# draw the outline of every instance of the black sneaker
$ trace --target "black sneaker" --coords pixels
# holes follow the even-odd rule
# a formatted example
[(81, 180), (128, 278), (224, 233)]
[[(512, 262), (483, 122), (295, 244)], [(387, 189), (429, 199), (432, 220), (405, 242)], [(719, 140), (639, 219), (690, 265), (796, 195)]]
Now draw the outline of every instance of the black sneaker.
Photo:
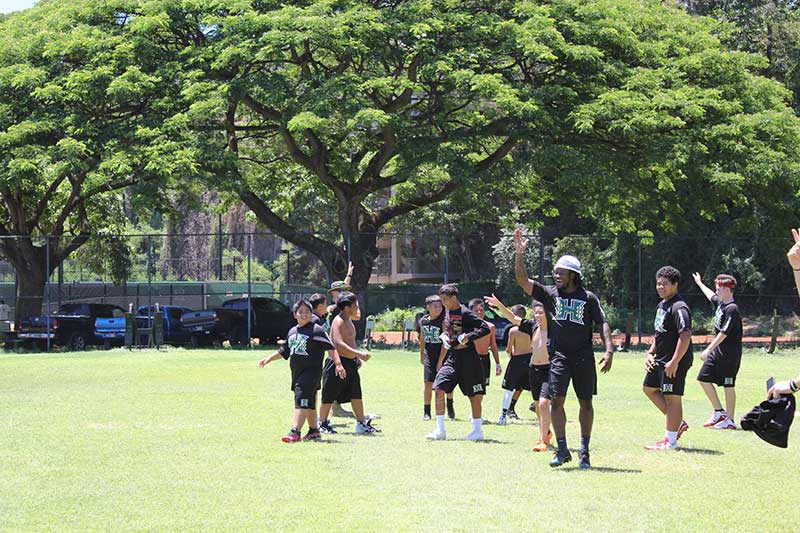
[(429, 413), (425, 413), (423, 417), (423, 420), (426, 421), (430, 421), (431, 419), (431, 415)]
[(447, 414), (449, 419), (454, 420), (456, 416), (455, 413), (454, 407), (452, 404), (448, 404), (447, 407)]
[(321, 421), (319, 425), (319, 430), (321, 433), (330, 434), (336, 434), (337, 432), (332, 426), (330, 422), (331, 421)]
[(355, 434), (369, 434), (380, 433), (380, 430), (372, 426), (371, 420), (366, 420), (362, 422), (357, 422), (355, 430)]
[(561, 466), (566, 463), (571, 461), (572, 458), (570, 453), (568, 450), (563, 453), (556, 451), (553, 457), (549, 463), (550, 467), (557, 467)]
[(507, 416), (509, 419), (516, 420), (520, 420), (520, 418), (517, 413), (513, 410), (509, 410), (507, 414)]
[(582, 469), (587, 469), (591, 468), (589, 451), (580, 450), (578, 456), (579, 454), (579, 467)]
[(312, 441), (321, 440), (322, 438), (321, 434), (319, 430), (320, 429), (314, 428), (312, 429), (310, 428), (307, 433), (303, 438), (303, 441)]

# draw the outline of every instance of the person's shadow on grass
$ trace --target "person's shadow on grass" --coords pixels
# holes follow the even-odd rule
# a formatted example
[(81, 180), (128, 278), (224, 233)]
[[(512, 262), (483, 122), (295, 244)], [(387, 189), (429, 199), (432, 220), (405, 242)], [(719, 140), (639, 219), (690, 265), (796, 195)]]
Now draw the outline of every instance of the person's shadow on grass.
[(639, 474), (643, 471), (639, 469), (629, 469), (609, 467), (598, 467), (594, 466), (587, 469), (581, 469), (578, 465), (564, 468), (563, 467), (555, 468), (554, 470), (565, 472), (580, 472), (584, 471), (589, 472), (595, 472), (615, 474)]
[(676, 451), (680, 452), (696, 454), (710, 455), (719, 456), (724, 455), (724, 452), (717, 450), (698, 448), (679, 447)]

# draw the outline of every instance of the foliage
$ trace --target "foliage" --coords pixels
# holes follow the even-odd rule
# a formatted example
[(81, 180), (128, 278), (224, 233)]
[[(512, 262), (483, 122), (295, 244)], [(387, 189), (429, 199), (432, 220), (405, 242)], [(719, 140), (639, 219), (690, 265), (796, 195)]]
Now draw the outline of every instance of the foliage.
[(387, 309), (376, 316), (376, 331), (403, 331), (405, 321), (411, 321), (415, 320), (418, 313), (424, 313), (423, 307), (410, 307), (408, 308), (401, 308)]

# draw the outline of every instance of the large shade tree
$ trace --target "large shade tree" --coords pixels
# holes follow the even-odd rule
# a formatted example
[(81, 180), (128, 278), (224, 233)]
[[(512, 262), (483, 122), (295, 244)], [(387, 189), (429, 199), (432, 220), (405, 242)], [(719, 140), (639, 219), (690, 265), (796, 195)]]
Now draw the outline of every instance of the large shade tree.
[[(131, 193), (134, 198), (154, 203), (159, 197), (157, 185), (177, 176), (188, 176), (198, 159), (191, 150), (173, 139), (186, 138), (172, 108), (180, 99), (178, 78), (169, 74), (170, 63), (144, 40), (135, 40), (127, 31), (128, 17), (111, 7), (90, 2), (47, 2), (0, 20), (0, 252), (17, 271), (17, 319), (40, 313), (44, 286), (61, 261), (87, 242), (92, 235), (113, 234), (125, 224), (120, 191), (136, 186), (147, 187), (145, 194)], [(105, 255), (112, 250), (102, 246)]]

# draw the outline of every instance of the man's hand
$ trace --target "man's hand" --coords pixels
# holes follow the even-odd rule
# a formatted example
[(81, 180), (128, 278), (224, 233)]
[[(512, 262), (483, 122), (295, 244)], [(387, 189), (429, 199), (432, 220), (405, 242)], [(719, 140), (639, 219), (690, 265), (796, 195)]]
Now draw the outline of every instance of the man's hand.
[(701, 353), (700, 355), (700, 359), (705, 362), (708, 358), (710, 354), (710, 352), (709, 348), (705, 348)]
[(692, 275), (692, 277), (696, 285), (701, 286), (702, 284), (702, 280), (701, 276), (698, 272), (694, 272)]
[(500, 376), (502, 372), (502, 367), (500, 363), (497, 363), (496, 366), (496, 376)]
[(645, 367), (647, 372), (649, 372), (653, 370), (656, 366), (655, 357), (655, 355), (651, 353), (648, 353), (645, 362)]
[(261, 368), (265, 367), (268, 363), (269, 362), (268, 358), (265, 358), (259, 361), (259, 367)]
[(607, 373), (611, 368), (613, 360), (613, 351), (607, 351), (604, 355), (599, 362), (600, 368), (601, 373)]
[(789, 394), (793, 394), (791, 387), (791, 380), (787, 380), (785, 381), (779, 382), (774, 385), (769, 390), (767, 394), (767, 399), (771, 399), (776, 398), (782, 395)]
[(665, 366), (665, 375), (669, 378), (674, 378), (676, 375), (678, 367), (678, 363), (671, 359)]
[(466, 347), (468, 343), (468, 339), (466, 335), (467, 334), (461, 333), (463, 334), (458, 335), (457, 340), (458, 343), (457, 348), (461, 348)]
[(349, 262), (346, 276), (349, 277), (351, 277), (353, 273), (354, 267), (352, 262)]
[(800, 229), (796, 229), (792, 228), (792, 233), (794, 240), (794, 244), (787, 253), (787, 258), (793, 270), (800, 270)]
[(522, 228), (517, 228), (514, 233), (514, 247), (517, 254), (523, 254), (527, 246), (528, 242), (523, 236)]
[(335, 372), (338, 377), (343, 380), (346, 378), (346, 371), (343, 366), (340, 361), (340, 363), (336, 364), (335, 367)]
[(488, 305), (494, 308), (499, 308), (500, 306), (500, 302), (498, 298), (493, 294), (490, 296), (484, 296), (484, 299)]
[(364, 352), (359, 358), (363, 361), (367, 361), (371, 358), (371, 354), (367, 353), (369, 352)]

